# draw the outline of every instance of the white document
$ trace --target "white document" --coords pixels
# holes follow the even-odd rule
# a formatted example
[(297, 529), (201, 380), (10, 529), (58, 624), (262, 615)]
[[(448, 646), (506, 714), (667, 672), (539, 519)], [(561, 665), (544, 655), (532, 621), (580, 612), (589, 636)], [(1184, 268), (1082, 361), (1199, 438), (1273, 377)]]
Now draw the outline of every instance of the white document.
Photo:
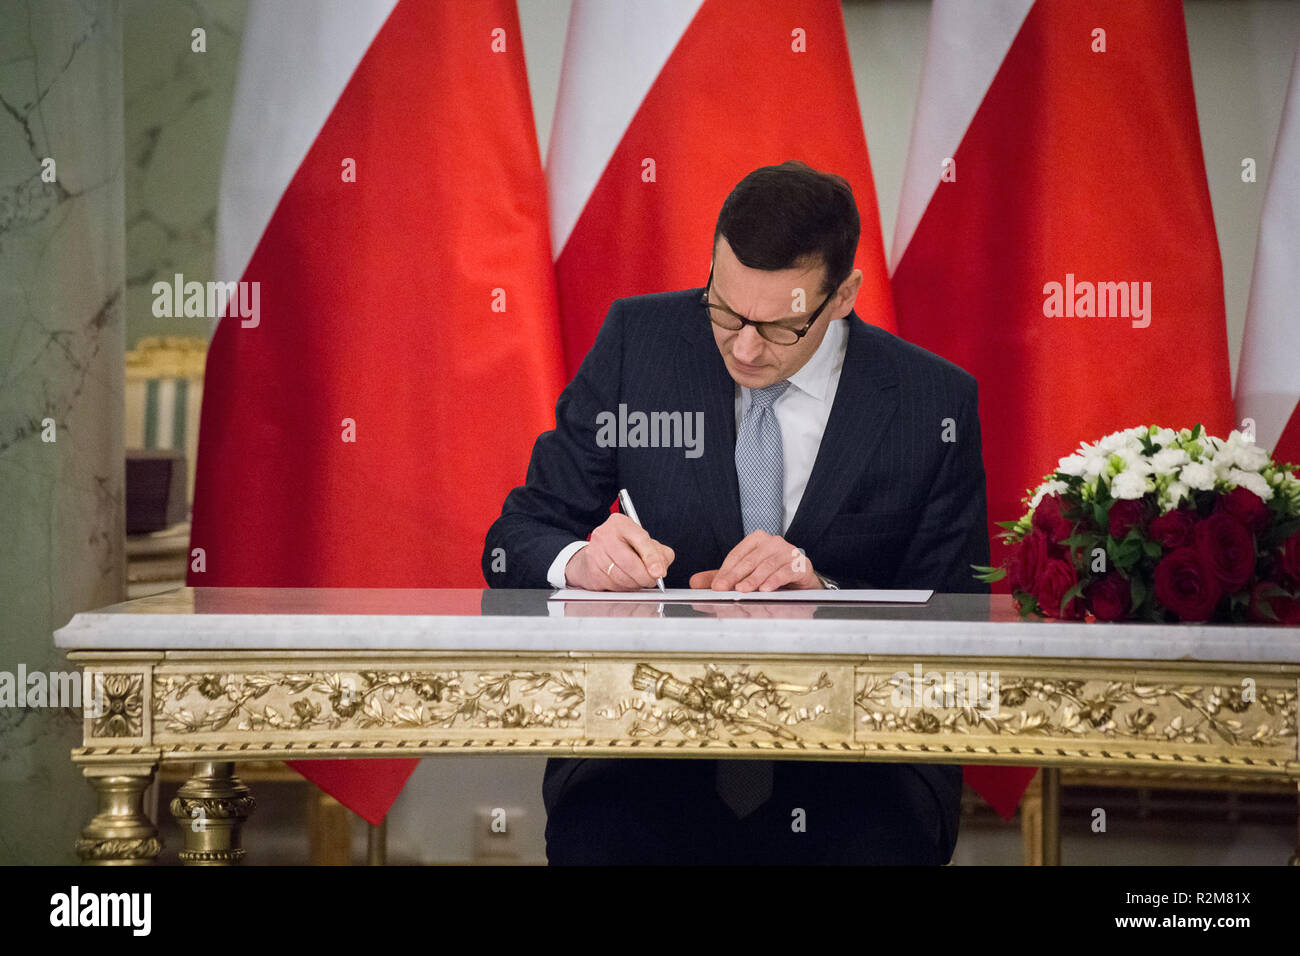
[(646, 589), (637, 591), (607, 592), (567, 588), (554, 591), (548, 600), (555, 601), (623, 601), (691, 603), (742, 601), (832, 603), (927, 603), (934, 590), (891, 590), (837, 589), (783, 590), (764, 592), (716, 591), (704, 589)]

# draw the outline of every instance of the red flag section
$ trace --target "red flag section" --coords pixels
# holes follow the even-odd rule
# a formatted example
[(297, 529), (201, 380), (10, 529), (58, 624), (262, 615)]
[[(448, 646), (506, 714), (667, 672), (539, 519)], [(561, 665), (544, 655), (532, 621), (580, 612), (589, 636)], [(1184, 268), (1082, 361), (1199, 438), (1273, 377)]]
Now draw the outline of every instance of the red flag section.
[[(1226, 435), (1233, 422), (1221, 266), (1198, 131), (1182, 7), (1178, 0), (1055, 0), (1020, 10), (1008, 32), (992, 6), (939, 2), (934, 7), (930, 50), (904, 193), (931, 195), (914, 224), (901, 214), (893, 285), (900, 335), (957, 363), (978, 377), (990, 522), (1017, 518), (1023, 511), (1022, 496), (1082, 441), (1141, 423), (1184, 427), (1200, 422), (1213, 434)], [(1014, 806), (1033, 771), (1003, 774), (1004, 785), (990, 789), (987, 770), (967, 769), (967, 778), (996, 806)], [(940, 130), (952, 103), (977, 83), (965, 128)], [(1004, 548), (994, 538), (993, 561), (1000, 562)], [(989, 65), (989, 50), (1006, 50)], [(953, 152), (931, 151), (949, 143)]]
[[(866, 275), (856, 310), (867, 321), (892, 330), (894, 326), (874, 185), (852, 76), (840, 5), (836, 0), (792, 0), (775, 6), (760, 0), (707, 0), (702, 4), (673, 2), (639, 11), (626, 5), (577, 0), (574, 7), (547, 170), (552, 196), (552, 231), (562, 312), (566, 364), (575, 372), (615, 297), (703, 286), (707, 278), (713, 230), (723, 200), (739, 180), (757, 167), (795, 159), (846, 178), (853, 188), (863, 222), (856, 264)], [(625, 125), (599, 133), (600, 120), (616, 114), (622, 97), (627, 100)], [(660, 45), (667, 60), (646, 55), (647, 48)], [(578, 117), (600, 106), (602, 116)]]
[[(510, 488), (521, 480), (536, 435), (553, 425), (552, 405), (562, 383), (545, 195), (514, 0), (401, 0), (375, 36), (280, 199), (241, 278), (260, 283), (260, 321), (245, 328), (236, 314), (221, 320), (207, 361), (191, 547), (203, 549), (205, 569), (188, 574), (194, 586), (325, 587), (482, 587), (479, 559), (484, 534)], [(382, 820), (416, 762), (299, 762), (293, 766), (373, 824)]]

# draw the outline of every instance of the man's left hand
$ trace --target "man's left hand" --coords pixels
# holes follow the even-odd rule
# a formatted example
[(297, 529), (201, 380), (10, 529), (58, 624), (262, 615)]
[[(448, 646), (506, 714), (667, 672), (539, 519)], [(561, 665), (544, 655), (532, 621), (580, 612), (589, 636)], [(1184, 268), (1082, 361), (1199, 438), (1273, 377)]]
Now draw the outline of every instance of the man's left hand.
[(802, 589), (819, 589), (824, 586), (815, 573), (810, 560), (798, 549), (783, 538), (757, 529), (744, 538), (728, 555), (719, 569), (699, 572), (691, 576), (689, 584), (692, 589), (734, 590), (743, 592), (775, 590), (779, 588)]

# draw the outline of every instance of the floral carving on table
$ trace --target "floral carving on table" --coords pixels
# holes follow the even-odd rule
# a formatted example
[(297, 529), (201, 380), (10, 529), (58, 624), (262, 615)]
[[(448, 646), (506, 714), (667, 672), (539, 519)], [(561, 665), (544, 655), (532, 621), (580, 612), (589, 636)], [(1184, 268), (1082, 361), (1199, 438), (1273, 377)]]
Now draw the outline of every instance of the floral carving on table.
[(239, 731), (368, 729), (373, 728), (568, 728), (580, 723), (585, 696), (581, 671), (482, 672), (451, 670), (441, 671), (175, 674), (155, 677), (154, 715), (166, 732), (183, 734), (223, 731), (232, 725)]
[(970, 706), (938, 707), (896, 707), (894, 694), (907, 675), (864, 674), (854, 699), (860, 723), (877, 732), (900, 732), (1097, 737), (1200, 745), (1222, 742), (1234, 746), (1276, 746), (1296, 736), (1296, 690), (1282, 687), (1227, 685), (1139, 684), (1124, 682), (1015, 677), (1000, 681), (997, 707), (991, 714)]
[(93, 674), (96, 695), (102, 699), (98, 702), (100, 711), (92, 720), (92, 737), (139, 737), (143, 732), (143, 697), (144, 675), (120, 673)]
[(614, 706), (597, 711), (598, 716), (617, 721), (632, 713), (625, 732), (632, 737), (662, 737), (675, 731), (687, 738), (715, 740), (758, 733), (789, 741), (799, 739), (790, 727), (820, 719), (828, 710), (825, 702), (797, 707), (791, 697), (805, 697), (831, 688), (832, 683), (825, 671), (809, 684), (778, 681), (759, 670), (743, 668), (728, 671), (714, 664), (707, 664), (703, 675), (683, 680), (641, 662), (634, 667), (632, 688), (649, 694), (617, 700)]

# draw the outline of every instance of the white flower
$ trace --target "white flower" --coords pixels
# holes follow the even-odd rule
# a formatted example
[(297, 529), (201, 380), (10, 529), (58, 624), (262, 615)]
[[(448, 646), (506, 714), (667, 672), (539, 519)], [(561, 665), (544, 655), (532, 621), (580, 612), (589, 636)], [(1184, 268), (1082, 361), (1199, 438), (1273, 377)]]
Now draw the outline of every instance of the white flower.
[(1204, 462), (1213, 470), (1217, 481), (1224, 482), (1228, 480), (1228, 474), (1236, 468), (1236, 460), (1235, 449), (1225, 448)]
[(1179, 480), (1192, 489), (1199, 490), (1212, 490), (1216, 479), (1215, 470), (1205, 463), (1193, 462), (1183, 466), (1179, 474)]
[(1043, 497), (1054, 494), (1059, 494), (1065, 492), (1069, 486), (1064, 482), (1057, 480), (1053, 480), (1044, 483), (1036, 490), (1029, 504), (1029, 514), (1033, 513)]
[(1086, 462), (1085, 456), (1074, 454), (1060, 459), (1058, 465), (1058, 471), (1065, 474), (1073, 476), (1079, 476), (1083, 474)]
[(1177, 448), (1164, 448), (1150, 457), (1151, 465), (1157, 474), (1164, 475), (1171, 475), (1181, 466), (1188, 463), (1190, 459), (1184, 450)]
[(1253, 444), (1244, 444), (1236, 450), (1235, 458), (1239, 467), (1248, 471), (1258, 472), (1266, 466), (1270, 460), (1268, 453), (1263, 448)]
[(1174, 481), (1168, 485), (1163, 494), (1161, 500), (1162, 510), (1167, 511), (1177, 508), (1181, 502), (1190, 496), (1190, 487), (1182, 481)]
[(1121, 451), (1123, 449), (1129, 449), (1140, 450), (1141, 446), (1138, 435), (1145, 433), (1145, 429), (1139, 428), (1131, 428), (1122, 431), (1118, 431), (1104, 437), (1098, 444), (1101, 450), (1108, 453)]
[(1147, 478), (1136, 471), (1125, 471), (1116, 476), (1111, 487), (1112, 495), (1117, 499), (1139, 499), (1149, 490)]
[(1273, 495), (1273, 490), (1265, 479), (1256, 472), (1250, 472), (1238, 469), (1232, 469), (1227, 476), (1228, 483), (1245, 488), (1267, 502)]
[(1171, 429), (1163, 427), (1158, 429), (1153, 437), (1154, 442), (1163, 448), (1169, 448), (1176, 440), (1179, 435)]
[(1084, 476), (1090, 479), (1095, 479), (1108, 467), (1108, 457), (1105, 453), (1095, 452), (1086, 456), (1083, 469)]
[(1150, 459), (1146, 458), (1139, 448), (1124, 447), (1117, 452), (1123, 463), (1122, 472), (1134, 472), (1141, 475), (1151, 474), (1152, 464)]

